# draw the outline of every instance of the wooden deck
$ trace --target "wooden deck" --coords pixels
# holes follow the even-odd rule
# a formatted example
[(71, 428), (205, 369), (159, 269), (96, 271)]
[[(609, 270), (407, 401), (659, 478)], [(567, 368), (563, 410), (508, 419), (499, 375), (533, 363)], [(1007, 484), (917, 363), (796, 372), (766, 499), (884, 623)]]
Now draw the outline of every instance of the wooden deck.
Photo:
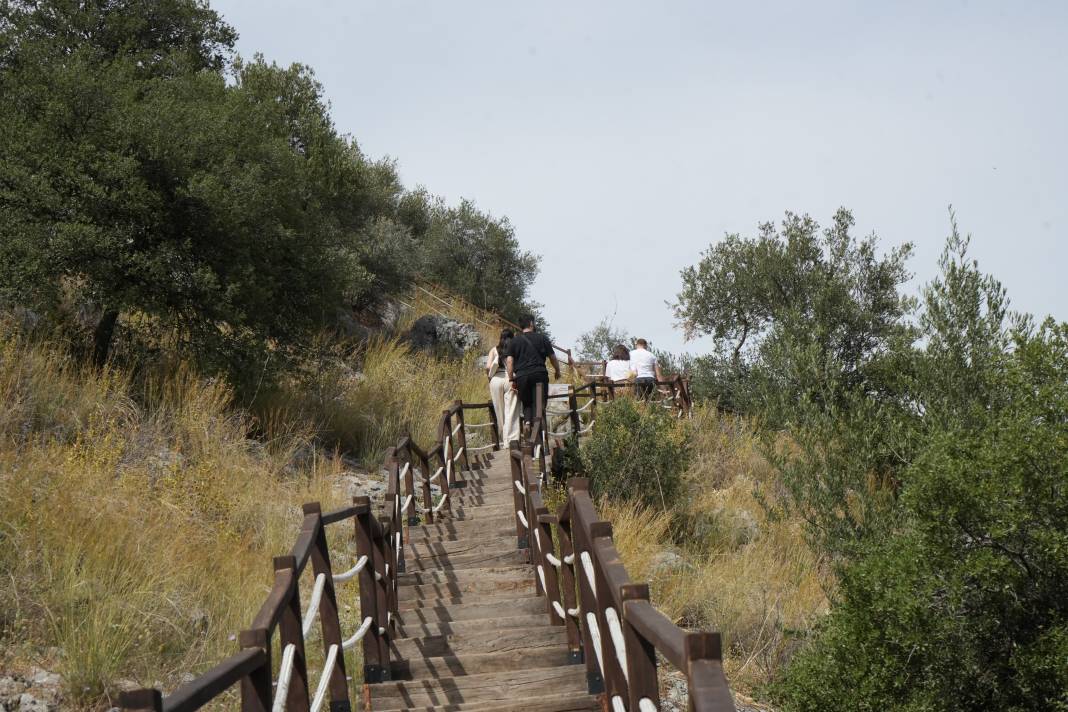
[(527, 551), (517, 549), (512, 486), (507, 453), (499, 453), (484, 470), (468, 473), (466, 487), (451, 490), (455, 501), (449, 517), (429, 526), (408, 527), (406, 541), (406, 572), (398, 577), (396, 628), (390, 643), (392, 680), (366, 686), (365, 708), (376, 712), (388, 710), (471, 710), (553, 712), (601, 709), (597, 696), (588, 694), (585, 665), (571, 663), (564, 627), (549, 625), (547, 598), (536, 594), (535, 568), (527, 562)]

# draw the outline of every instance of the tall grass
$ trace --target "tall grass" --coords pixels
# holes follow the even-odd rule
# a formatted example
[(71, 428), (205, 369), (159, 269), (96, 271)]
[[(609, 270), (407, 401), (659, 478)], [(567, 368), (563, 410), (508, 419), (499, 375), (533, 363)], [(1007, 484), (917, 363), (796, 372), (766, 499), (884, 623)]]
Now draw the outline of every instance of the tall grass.
[(712, 408), (699, 407), (691, 424), (679, 424), (690, 429), (692, 459), (684, 477), (684, 493), (670, 510), (647, 509), (630, 502), (603, 500), (598, 504), (601, 517), (612, 522), (616, 543), (632, 579), (650, 581), (653, 603), (683, 627), (718, 630), (724, 634), (726, 671), (733, 688), (755, 690), (777, 676), (798, 641), (827, 610), (826, 590), (833, 584), (825, 564), (805, 542), (801, 521), (782, 507), (784, 495), (776, 471), (760, 454), (757, 435), (751, 424), (737, 417), (719, 414)]
[(302, 501), (336, 499), (329, 482), (339, 463), (319, 457), (296, 465), (291, 457), (307, 440), (309, 433), (290, 433), (266, 449), (247, 439), (251, 418), (232, 407), (230, 391), (222, 383), (201, 379), (183, 367), (139, 381), (117, 371), (91, 372), (80, 369), (62, 351), (8, 337), (0, 340), (0, 398), (5, 405), (0, 415), (0, 646), (9, 656), (59, 670), (63, 677), (68, 706), (87, 707), (113, 698), (120, 677), (142, 684), (171, 686), (179, 672), (200, 671), (236, 649), (231, 637), (251, 620), (270, 585), (270, 557), (288, 550), (298, 528)]

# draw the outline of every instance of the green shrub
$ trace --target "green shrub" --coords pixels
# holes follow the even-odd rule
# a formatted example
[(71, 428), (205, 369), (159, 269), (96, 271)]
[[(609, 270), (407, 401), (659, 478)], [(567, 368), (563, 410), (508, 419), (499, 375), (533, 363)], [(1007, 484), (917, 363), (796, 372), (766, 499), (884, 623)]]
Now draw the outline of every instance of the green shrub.
[(594, 495), (641, 502), (649, 506), (666, 509), (675, 498), (680, 488), (681, 476), (688, 464), (690, 435), (688, 423), (677, 421), (670, 413), (654, 404), (646, 405), (629, 398), (621, 398), (601, 408), (597, 414), (597, 426), (582, 450), (582, 469), (590, 480)]

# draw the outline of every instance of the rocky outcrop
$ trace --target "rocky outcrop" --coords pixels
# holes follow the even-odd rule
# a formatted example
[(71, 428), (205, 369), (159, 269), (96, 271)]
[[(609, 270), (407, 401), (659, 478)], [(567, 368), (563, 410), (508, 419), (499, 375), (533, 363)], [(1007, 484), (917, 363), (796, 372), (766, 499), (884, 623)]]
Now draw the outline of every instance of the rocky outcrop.
[(440, 356), (459, 358), (467, 351), (480, 346), (481, 338), (477, 329), (472, 325), (437, 315), (424, 315), (415, 321), (411, 328), (402, 337), (413, 349), (425, 351)]

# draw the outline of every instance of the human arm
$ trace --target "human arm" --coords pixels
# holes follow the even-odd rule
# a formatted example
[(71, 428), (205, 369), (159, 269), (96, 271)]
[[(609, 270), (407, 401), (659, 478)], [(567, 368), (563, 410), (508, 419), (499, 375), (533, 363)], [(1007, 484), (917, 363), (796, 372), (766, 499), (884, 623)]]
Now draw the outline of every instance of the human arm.
[(496, 348), (493, 348), (489, 353), (486, 364), (487, 378), (491, 378), (499, 366), (498, 353)]
[(506, 358), (506, 374), (513, 390), (517, 388), (514, 377), (514, 360), (513, 356), (509, 355)]
[(549, 355), (549, 359), (554, 369), (554, 378), (558, 380), (561, 378), (561, 371), (559, 362), (554, 352), (551, 351)]

